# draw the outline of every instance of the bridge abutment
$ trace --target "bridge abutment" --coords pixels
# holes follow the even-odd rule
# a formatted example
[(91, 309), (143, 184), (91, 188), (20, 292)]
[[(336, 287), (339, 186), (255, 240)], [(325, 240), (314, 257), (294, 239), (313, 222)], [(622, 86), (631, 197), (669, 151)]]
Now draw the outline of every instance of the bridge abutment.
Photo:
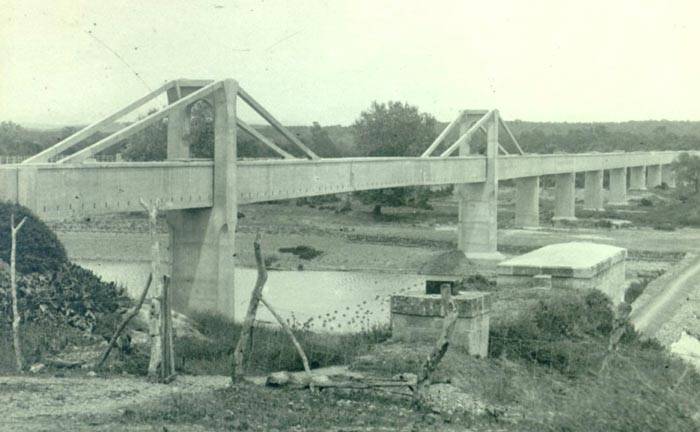
[(527, 177), (516, 180), (515, 215), (515, 227), (539, 227), (539, 209), (540, 179), (538, 175), (533, 177)]
[(600, 211), (604, 210), (603, 203), (604, 205), (603, 196), (603, 170), (597, 170), (595, 171), (586, 171), (585, 174), (584, 208), (588, 210)]
[(636, 191), (646, 190), (646, 166), (636, 166), (634, 167), (630, 167), (630, 190), (638, 190)]
[(609, 172), (609, 204), (622, 205), (627, 204), (627, 177), (626, 168), (620, 168), (618, 169), (611, 169)]
[(555, 203), (553, 221), (571, 221), (576, 219), (575, 214), (575, 173), (565, 173), (563, 174), (556, 174), (555, 179)]

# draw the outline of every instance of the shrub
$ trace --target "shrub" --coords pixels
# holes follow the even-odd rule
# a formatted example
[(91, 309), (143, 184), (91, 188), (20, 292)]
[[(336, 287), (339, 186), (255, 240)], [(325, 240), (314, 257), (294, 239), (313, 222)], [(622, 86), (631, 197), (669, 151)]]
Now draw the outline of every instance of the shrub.
[(492, 325), (490, 332), (489, 357), (505, 357), (524, 360), (553, 368), (568, 375), (576, 375), (584, 373), (597, 363), (599, 353), (606, 349), (608, 337), (612, 329), (613, 316), (612, 303), (606, 295), (595, 289), (583, 292), (565, 292), (541, 301), (511, 321)]
[[(116, 284), (104, 282), (91, 271), (68, 262), (56, 271), (43, 274), (34, 273), (18, 278), (18, 306), (24, 322), (54, 322), (68, 325), (82, 330), (95, 331), (101, 334), (109, 334), (113, 330), (119, 309), (128, 306), (131, 301)], [(11, 303), (9, 290), (10, 282), (8, 273), (3, 271), (0, 275), (0, 305), (6, 324), (11, 318)]]
[(18, 224), (23, 218), (27, 218), (18, 235), (16, 264), (18, 272), (23, 274), (35, 272), (41, 273), (59, 270), (68, 260), (64, 248), (54, 233), (38, 218), (27, 208), (17, 204), (2, 202), (0, 206), (0, 258), (6, 262), (10, 262), (11, 240), (10, 222), (13, 212), (15, 216), (15, 223)]
[(651, 207), (654, 205), (653, 201), (647, 198), (642, 198), (640, 201), (640, 205), (646, 207)]

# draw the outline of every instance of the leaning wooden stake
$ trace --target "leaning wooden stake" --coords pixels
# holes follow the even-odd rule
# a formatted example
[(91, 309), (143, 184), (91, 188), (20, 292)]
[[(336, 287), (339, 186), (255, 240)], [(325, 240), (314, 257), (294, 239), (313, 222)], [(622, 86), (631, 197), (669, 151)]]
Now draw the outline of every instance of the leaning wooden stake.
[(148, 370), (148, 376), (150, 380), (157, 380), (158, 366), (162, 363), (161, 352), (162, 341), (161, 324), (162, 316), (161, 312), (162, 278), (160, 250), (160, 246), (157, 225), (158, 209), (160, 202), (157, 198), (153, 206), (149, 206), (143, 199), (139, 201), (148, 214), (149, 218), (149, 230), (151, 242), (151, 271), (154, 283), (153, 289), (151, 291), (149, 319), (149, 334), (151, 341), (151, 346)]
[(101, 368), (108, 357), (118, 338), (129, 322), (136, 316), (137, 316), (144, 302), (152, 281), (152, 274), (149, 273), (146, 284), (139, 298), (137, 303), (134, 307), (125, 317), (110, 340), (107, 348), (95, 368), (97, 369)]
[(263, 288), (267, 279), (267, 272), (265, 268), (260, 245), (260, 234), (257, 233), (254, 243), (254, 250), (258, 271), (256, 282), (251, 297), (239, 339), (234, 350), (233, 359), (234, 361), (232, 373), (232, 381), (237, 383), (243, 375), (243, 364), (244, 350), (248, 343), (252, 330), (253, 324), (257, 311)]
[(14, 212), (11, 216), (11, 292), (12, 302), (13, 320), (12, 324), (13, 340), (17, 370), (20, 373), (24, 367), (24, 362), (21, 348), (20, 333), (20, 320), (21, 320), (18, 309), (16, 278), (16, 252), (17, 234), (25, 222), (26, 220), (26, 216), (16, 227), (15, 224)]
[(304, 369), (308, 376), (310, 388), (313, 390), (312, 375), (307, 356), (291, 329), (283, 319), (276, 311), (269, 302), (264, 299), (262, 292), (267, 279), (267, 273), (261, 248), (260, 241), (260, 234), (258, 233), (254, 242), (254, 250), (258, 275), (238, 342), (234, 351), (234, 364), (232, 380), (235, 382), (243, 375), (243, 364), (244, 350), (248, 343), (259, 303), (262, 303), (272, 314), (287, 334), (301, 357)]
[(451, 287), (447, 284), (442, 284), (441, 289), (442, 305), (444, 317), (442, 331), (440, 336), (432, 352), (426, 360), (418, 374), (416, 387), (414, 391), (414, 404), (418, 405), (422, 404), (424, 396), (425, 389), (430, 385), (432, 372), (434, 372), (447, 351), (451, 340), (458, 316), (457, 308), (451, 296)]
[(295, 347), (300, 357), (301, 357), (304, 369), (307, 374), (309, 378), (309, 385), (312, 390), (314, 389), (311, 371), (309, 364), (308, 359), (302, 347), (294, 335), (291, 329), (283, 319), (265, 299), (261, 294), (260, 300), (272, 314), (285, 331), (289, 337), (292, 343)]

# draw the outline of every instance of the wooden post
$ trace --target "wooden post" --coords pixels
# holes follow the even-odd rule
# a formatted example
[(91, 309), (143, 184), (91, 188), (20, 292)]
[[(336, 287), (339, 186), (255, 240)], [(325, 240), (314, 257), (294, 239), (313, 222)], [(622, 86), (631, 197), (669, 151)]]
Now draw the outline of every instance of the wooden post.
[(17, 234), (18, 232), (26, 221), (26, 216), (16, 227), (15, 224), (14, 212), (11, 215), (11, 290), (12, 303), (13, 319), (12, 325), (13, 339), (17, 371), (21, 373), (24, 367), (24, 362), (21, 348), (20, 331), (20, 323), (21, 319), (18, 311), (17, 298), (16, 273), (16, 252)]
[(150, 286), (152, 282), (152, 274), (149, 274), (146, 284), (137, 303), (130, 313), (125, 318), (115, 332), (110, 341), (107, 348), (95, 368), (98, 369), (102, 366), (108, 357), (117, 340), (117, 339), (126, 326), (139, 312), (144, 302)]
[(419, 405), (422, 403), (425, 389), (429, 386), (432, 373), (434, 372), (447, 351), (452, 338), (452, 334), (454, 330), (458, 316), (457, 308), (451, 296), (451, 288), (449, 284), (442, 284), (441, 289), (442, 306), (444, 319), (442, 331), (432, 352), (422, 366), (416, 381), (417, 381), (416, 387), (414, 393), (414, 404)]
[(171, 382), (175, 375), (174, 352), (173, 348), (172, 325), (172, 310), (170, 290), (170, 277), (163, 276), (161, 303), (161, 318), (160, 322), (161, 326), (161, 376), (161, 382)]
[(301, 358), (304, 369), (308, 376), (310, 388), (313, 392), (314, 388), (311, 370), (309, 364), (308, 359), (301, 345), (296, 338), (293, 333), (291, 329), (283, 319), (276, 311), (264, 298), (261, 293), (260, 301), (265, 305), (265, 307), (269, 310), (279, 323), (287, 334), (298, 353)]
[(161, 307), (162, 286), (163, 280), (161, 268), (160, 247), (157, 226), (158, 208), (160, 204), (159, 198), (156, 200), (153, 206), (149, 206), (142, 198), (140, 202), (143, 208), (147, 211), (149, 218), (149, 230), (151, 242), (151, 272), (154, 283), (153, 290), (151, 290), (149, 320), (149, 334), (151, 341), (151, 347), (148, 370), (148, 378), (151, 380), (156, 380), (158, 367), (162, 362), (161, 349), (162, 343), (161, 322), (162, 318)]
[(267, 273), (262, 255), (260, 243), (260, 234), (257, 233), (254, 243), (254, 250), (258, 271), (256, 282), (253, 290), (248, 308), (237, 344), (236, 344), (233, 356), (234, 362), (232, 373), (232, 381), (236, 382), (243, 376), (243, 364), (244, 350), (248, 343), (257, 311), (263, 288), (267, 279)]

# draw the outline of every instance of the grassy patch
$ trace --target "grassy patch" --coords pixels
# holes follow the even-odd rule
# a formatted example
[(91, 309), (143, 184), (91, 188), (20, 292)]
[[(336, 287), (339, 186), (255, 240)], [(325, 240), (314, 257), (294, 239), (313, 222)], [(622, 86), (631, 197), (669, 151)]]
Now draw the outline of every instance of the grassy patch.
[[(233, 346), (239, 337), (242, 326), (220, 315), (199, 312), (192, 317), (207, 340), (191, 338), (180, 338), (176, 343), (176, 357), (179, 365), (184, 372), (194, 374), (216, 374), (229, 375), (231, 370)], [(386, 328), (376, 328), (366, 332), (347, 334), (315, 333), (295, 324), (295, 335), (306, 352), (312, 367), (321, 367), (348, 363), (355, 356), (367, 351), (370, 346), (385, 340), (390, 336)], [(254, 328), (251, 344), (248, 348), (249, 356), (246, 360), (249, 373), (263, 373), (280, 370), (303, 370), (303, 366), (295, 349), (284, 332), (276, 327), (258, 326)]]

